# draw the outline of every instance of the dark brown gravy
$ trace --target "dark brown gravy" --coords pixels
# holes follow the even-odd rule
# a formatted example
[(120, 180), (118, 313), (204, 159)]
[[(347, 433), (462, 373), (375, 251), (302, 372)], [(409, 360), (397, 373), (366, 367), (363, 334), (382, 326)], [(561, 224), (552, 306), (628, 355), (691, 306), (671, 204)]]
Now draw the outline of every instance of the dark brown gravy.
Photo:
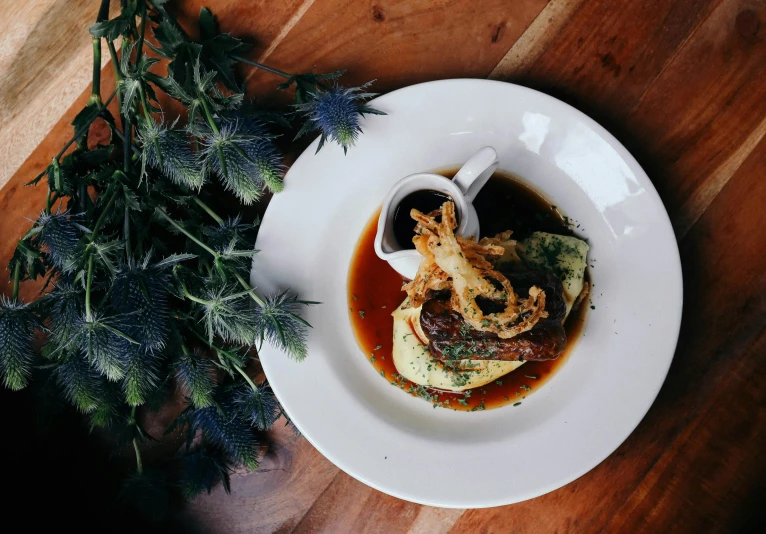
[(414, 229), (416, 225), (410, 214), (413, 207), (424, 213), (429, 213), (440, 208), (444, 202), (452, 200), (450, 196), (438, 191), (425, 189), (425, 190), (416, 191), (408, 195), (400, 202), (395, 211), (393, 221), (393, 229), (396, 240), (400, 247), (407, 249), (415, 249), (412, 239), (415, 235)]
[[(373, 246), (379, 212), (376, 212), (366, 225), (357, 244), (349, 275), (348, 298), (351, 322), (360, 347), (375, 369), (391, 383), (416, 396), (424, 397), (436, 405), (463, 411), (489, 409), (522, 402), (524, 398), (547, 381), (566, 360), (580, 334), (587, 308), (585, 304), (570, 315), (565, 324), (568, 342), (565, 352), (556, 360), (526, 363), (516, 370), (487, 385), (470, 390), (468, 394), (421, 387), (399, 377), (392, 358), (393, 336), (393, 321), (391, 314), (407, 296), (401, 289), (403, 278), (375, 254)], [(559, 212), (538, 193), (517, 180), (512, 175), (498, 172), (493, 175), (474, 201), (480, 220), (482, 235), (493, 235), (512, 228), (515, 238), (521, 238), (536, 230), (569, 235), (573, 233)], [(450, 172), (436, 171), (448, 177), (454, 176), (456, 170)]]

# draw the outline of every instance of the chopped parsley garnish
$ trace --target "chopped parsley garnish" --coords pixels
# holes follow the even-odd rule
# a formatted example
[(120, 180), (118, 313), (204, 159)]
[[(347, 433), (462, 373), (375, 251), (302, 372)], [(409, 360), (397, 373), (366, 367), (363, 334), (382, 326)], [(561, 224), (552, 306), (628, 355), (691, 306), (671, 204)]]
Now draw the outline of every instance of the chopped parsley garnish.
[(359, 310), (359, 315), (363, 320), (365, 317), (365, 312), (363, 310)]

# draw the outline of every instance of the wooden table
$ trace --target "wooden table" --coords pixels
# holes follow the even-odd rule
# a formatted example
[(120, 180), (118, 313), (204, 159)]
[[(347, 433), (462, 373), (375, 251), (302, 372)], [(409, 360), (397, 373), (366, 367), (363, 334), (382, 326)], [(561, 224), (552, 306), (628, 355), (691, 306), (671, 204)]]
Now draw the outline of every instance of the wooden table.
[[(684, 266), (685, 308), (679, 345), (665, 385), (643, 422), (622, 446), (598, 467), (564, 488), (525, 503), (486, 510), (444, 510), (411, 504), (374, 491), (336, 469), (304, 440), (280, 430), (259, 472), (233, 476), (233, 496), (219, 489), (194, 501), (179, 518), (189, 529), (210, 532), (478, 532), (715, 531), (766, 530), (766, 235), (766, 0), (280, 0), (192, 0), (180, 7), (181, 21), (189, 23), (204, 3), (213, 9), (225, 30), (258, 42), (250, 56), (289, 71), (349, 69), (346, 84), (377, 78), (376, 89), (383, 92), (421, 81), (458, 77), (490, 77), (536, 88), (574, 105), (611, 130), (640, 161), (661, 195), (675, 227)], [(0, 263), (5, 264), (18, 237), (40, 208), (42, 191), (20, 187), (43, 169), (71, 133), (68, 123), (88, 97), (90, 42), (86, 29), (94, 19), (97, 1), (40, 0), (14, 3), (0, 22), (0, 106), (4, 127), (0, 135)], [(277, 79), (261, 71), (246, 71), (250, 94), (265, 95)], [(114, 82), (110, 69), (104, 68), (105, 88)]]

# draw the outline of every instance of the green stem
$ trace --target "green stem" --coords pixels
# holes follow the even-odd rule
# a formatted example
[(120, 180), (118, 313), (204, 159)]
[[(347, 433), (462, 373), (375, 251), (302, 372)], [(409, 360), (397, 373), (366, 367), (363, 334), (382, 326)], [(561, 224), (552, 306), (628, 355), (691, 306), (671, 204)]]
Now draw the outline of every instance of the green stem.
[(198, 100), (200, 100), (207, 123), (216, 135), (220, 134), (219, 130), (213, 118), (212, 113), (204, 97), (202, 97)]
[(111, 195), (109, 199), (97, 221), (93, 229), (91, 236), (91, 241), (93, 241), (97, 235), (106, 218), (107, 215), (114, 203), (119, 192), (115, 190)]
[(134, 438), (132, 441), (135, 452), (136, 458), (136, 465), (138, 474), (140, 475), (143, 473), (143, 469), (142, 460), (139, 448), (137, 442), (138, 441)]
[(131, 166), (132, 129), (133, 129), (132, 117), (130, 116), (124, 117), (125, 124), (125, 128), (123, 144), (123, 169), (126, 174), (130, 172)]
[(139, 92), (143, 110), (144, 116), (148, 122), (151, 122), (151, 117), (149, 112), (149, 108), (148, 101), (143, 83), (141, 83), (139, 87)]
[(261, 307), (265, 306), (265, 302), (256, 294), (254, 292), (252, 287), (244, 280), (240, 274), (232, 270), (231, 272), (235, 277), (243, 288), (247, 290), (252, 299)]
[(88, 266), (86, 282), (85, 303), (86, 316), (89, 323), (92, 319), (91, 296), (92, 281), (93, 279), (94, 262), (94, 258), (92, 253), (89, 253)]
[[(205, 117), (208, 124), (217, 137), (220, 133), (220, 132), (214, 120), (210, 109), (203, 95), (200, 99)], [(216, 150), (218, 154), (219, 161), (221, 168), (221, 172), (224, 177), (228, 177), (228, 173), (226, 161), (223, 151), (219, 143), (217, 145)]]
[(140, 15), (141, 19), (140, 25), (138, 42), (136, 48), (136, 62), (141, 57), (144, 40), (146, 25), (146, 4), (144, 3), (141, 7), (141, 11)]
[(192, 198), (204, 211), (219, 224), (222, 225), (224, 224), (224, 220), (217, 214), (205, 203), (196, 195)]
[(113, 41), (107, 39), (107, 44), (111, 59), (115, 75), (117, 97), (118, 101), (118, 113), (121, 119), (121, 126), (125, 128), (125, 119), (122, 113), (122, 102), (121, 93), (119, 90), (119, 85), (123, 78), (119, 66), (119, 60)]
[(263, 64), (258, 62), (254, 61), (238, 56), (232, 56), (232, 59), (258, 68), (269, 72), (289, 79), (292, 75), (288, 73)]
[(219, 255), (216, 251), (209, 247), (196, 237), (184, 228), (178, 223), (168, 216), (166, 212), (160, 208), (157, 208), (157, 212), (169, 223), (175, 228), (181, 232), (198, 245), (212, 255), (217, 259)]
[(48, 191), (48, 193), (46, 198), (46, 202), (45, 213), (49, 215), (51, 211), (52, 203), (52, 197), (53, 191), (52, 191), (49, 186)]
[(126, 258), (130, 259), (132, 255), (131, 247), (130, 226), (129, 207), (126, 205), (124, 209), (123, 232), (123, 238), (125, 242), (125, 246)]
[[(136, 468), (139, 475), (143, 474), (143, 465), (138, 443), (136, 438), (133, 438), (132, 442), (134, 449), (136, 457)], [(131, 410), (131, 416), (130, 420), (132, 424), (136, 424), (135, 414), (136, 412), (136, 408), (134, 405)]]
[[(101, 50), (101, 38), (92, 38), (93, 56), (92, 86), (91, 95), (91, 101), (100, 102), (101, 100)], [(101, 0), (101, 2), (96, 22), (102, 22), (108, 19), (109, 9), (109, 0)]]
[(252, 380), (239, 365), (235, 364), (234, 367), (243, 377), (248, 383), (254, 391), (258, 391), (257, 387)]
[(100, 67), (101, 59), (101, 38), (92, 38), (93, 56), (93, 68), (92, 79), (91, 102), (101, 102), (100, 89), (101, 85), (100, 83), (101, 65)]
[(13, 279), (13, 292), (12, 297), (14, 302), (18, 302), (19, 286), (21, 275), (21, 262), (17, 261), (14, 268)]

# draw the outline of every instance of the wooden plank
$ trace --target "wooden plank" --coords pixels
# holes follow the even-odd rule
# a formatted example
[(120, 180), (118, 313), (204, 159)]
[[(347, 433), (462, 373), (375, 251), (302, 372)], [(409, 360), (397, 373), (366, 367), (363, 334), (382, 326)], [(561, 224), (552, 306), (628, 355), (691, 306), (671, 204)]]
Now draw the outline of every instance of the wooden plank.
[(718, 7), (668, 65), (665, 71), (646, 92), (627, 120), (626, 131), (636, 132), (635, 151), (652, 177), (681, 234), (698, 218), (764, 134), (766, 110), (766, 43), (759, 33), (766, 24), (766, 7), (762, 0), (726, 0)]
[(584, 0), (551, 0), (509, 50), (489, 75), (490, 79), (507, 80), (516, 77), (529, 70), (546, 51), (554, 39), (579, 9)]
[[(3, 119), (3, 127), (0, 131), (0, 187), (4, 186), (58, 121), (61, 115), (91, 82), (92, 48), (88, 29), (95, 21), (99, 4), (91, 0), (37, 0), (28, 2), (8, 2), (3, 4), (3, 15), (0, 19), (0, 79), (0, 115)], [(102, 58), (104, 65), (109, 57), (106, 53)]]
[(553, 29), (562, 28), (555, 37), (545, 36), (546, 48), (542, 52), (539, 47), (533, 50), (538, 57), (533, 61), (509, 62), (499, 65), (493, 73), (493, 77), (533, 87), (563, 99), (610, 126), (626, 115), (676, 52), (680, 46), (720, 0), (634, 0), (621, 3), (617, 10), (612, 2), (584, 2), (573, 11), (566, 3), (559, 9), (568, 10), (569, 16), (565, 23), (555, 22)]
[[(512, 44), (546, 5), (546, 0), (516, 0), (511, 6), (504, 0), (486, 0), (479, 2), (468, 0), (383, 0), (370, 4), (347, 0), (316, 0), (269, 57), (269, 64), (289, 72), (300, 72), (312, 69), (316, 72), (328, 72), (344, 68), (349, 72), (343, 79), (344, 85), (353, 85), (376, 79), (374, 90), (385, 91), (428, 80), (456, 77), (486, 77)], [(247, 87), (256, 95), (268, 94), (280, 79), (268, 73), (259, 71), (253, 73)]]

